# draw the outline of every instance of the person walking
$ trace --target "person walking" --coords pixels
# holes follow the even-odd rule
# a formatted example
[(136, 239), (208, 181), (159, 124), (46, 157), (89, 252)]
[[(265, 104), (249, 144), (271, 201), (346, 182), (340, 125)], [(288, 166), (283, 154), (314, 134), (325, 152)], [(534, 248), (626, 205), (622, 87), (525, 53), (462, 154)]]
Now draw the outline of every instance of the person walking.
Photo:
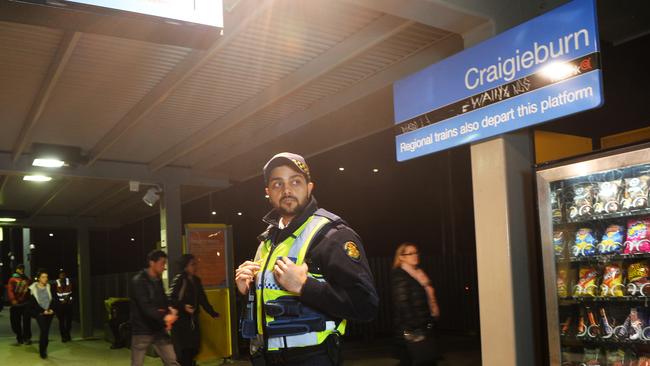
[(179, 313), (179, 317), (172, 329), (172, 339), (176, 353), (177, 359), (181, 366), (193, 366), (196, 364), (194, 359), (198, 353), (200, 342), (199, 315), (201, 306), (212, 318), (217, 318), (220, 314), (215, 311), (209, 302), (206, 295), (200, 278), (196, 275), (198, 263), (193, 254), (185, 254), (179, 259), (178, 263), (181, 273), (175, 276), (171, 288), (171, 293), (170, 298), (172, 305), (178, 309)]
[(7, 295), (11, 305), (10, 312), (10, 320), (12, 329), (16, 336), (17, 344), (31, 344), (31, 319), (29, 311), (28, 300), (30, 279), (24, 274), (24, 264), (18, 264), (15, 269), (15, 273), (11, 277), (8, 282), (7, 289)]
[(281, 153), (272, 157), (263, 168), (266, 193), (273, 209), (262, 219), (268, 226), (266, 231), (259, 236), (261, 242), (254, 259), (241, 264), (236, 271), (236, 284), (240, 294), (247, 295), (248, 304), (242, 324), (242, 336), (251, 340), (251, 360), (254, 365), (341, 365), (341, 337), (345, 332), (347, 320), (370, 321), (375, 317), (378, 307), (378, 298), (360, 237), (337, 215), (319, 208), (312, 192), (314, 188), (309, 167), (302, 156), (290, 153)]
[(72, 281), (67, 276), (65, 271), (61, 268), (57, 279), (55, 282), (55, 290), (58, 302), (58, 307), (56, 314), (59, 324), (59, 329), (62, 341), (64, 343), (71, 341), (71, 333), (73, 301), (72, 293), (73, 293)]
[(39, 327), (39, 351), (40, 357), (44, 359), (48, 356), (47, 351), (49, 340), (49, 331), (58, 303), (58, 301), (49, 282), (49, 277), (47, 272), (43, 269), (39, 269), (37, 276), (37, 282), (31, 284), (29, 288), (31, 295), (31, 314), (36, 320)]
[(391, 284), (395, 318), (395, 323), (401, 356), (400, 366), (436, 365), (437, 352), (433, 331), (434, 322), (440, 315), (440, 311), (435, 294), (435, 290), (425, 272), (419, 268), (419, 254), (417, 246), (412, 243), (403, 243), (396, 249), (391, 276)]
[(132, 278), (130, 289), (130, 319), (132, 332), (131, 343), (131, 366), (142, 366), (146, 352), (149, 346), (153, 346), (165, 366), (179, 366), (176, 360), (176, 355), (168, 332), (174, 323), (178, 319), (177, 310), (172, 307), (164, 291), (162, 281), (162, 275), (166, 268), (167, 260), (167, 254), (161, 250), (153, 250), (147, 256), (148, 267), (141, 271)]

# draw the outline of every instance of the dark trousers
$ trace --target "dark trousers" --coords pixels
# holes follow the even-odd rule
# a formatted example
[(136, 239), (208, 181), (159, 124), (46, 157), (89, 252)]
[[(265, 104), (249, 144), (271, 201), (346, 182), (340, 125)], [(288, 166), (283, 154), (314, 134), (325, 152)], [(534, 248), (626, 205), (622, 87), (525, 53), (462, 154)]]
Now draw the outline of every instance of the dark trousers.
[(59, 328), (62, 340), (67, 341), (71, 339), (71, 333), (70, 335), (71, 330), (72, 320), (72, 304), (65, 304), (61, 303), (58, 307), (56, 314), (59, 322)]
[(28, 311), (28, 307), (26, 305), (18, 306), (13, 305), (10, 309), (10, 320), (12, 329), (16, 336), (17, 341), (20, 343), (30, 340), (32, 335), (31, 330), (31, 318)]
[(196, 364), (194, 360), (194, 359), (198, 353), (198, 349), (194, 348), (183, 348), (185, 349), (178, 350), (177, 353), (177, 357), (178, 363), (182, 366), (193, 366)]
[(36, 318), (39, 328), (40, 332), (39, 337), (39, 352), (42, 356), (47, 355), (47, 349), (49, 342), (49, 332), (51, 324), (53, 319), (53, 315), (47, 315), (39, 314)]
[(331, 357), (327, 354), (317, 354), (311, 356), (305, 357), (301, 357), (294, 359), (284, 360), (273, 357), (266, 357), (266, 360), (261, 363), (258, 361), (252, 361), (252, 366), (262, 365), (269, 366), (273, 365), (284, 366), (337, 366), (335, 362), (333, 362)]

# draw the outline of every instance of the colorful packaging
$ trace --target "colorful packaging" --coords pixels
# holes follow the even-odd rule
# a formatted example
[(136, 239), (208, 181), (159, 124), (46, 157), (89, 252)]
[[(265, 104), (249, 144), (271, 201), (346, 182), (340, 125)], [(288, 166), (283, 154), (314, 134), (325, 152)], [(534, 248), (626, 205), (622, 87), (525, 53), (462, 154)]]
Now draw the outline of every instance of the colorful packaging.
[(601, 296), (606, 297), (620, 297), (624, 296), (624, 289), (623, 280), (622, 267), (620, 263), (610, 263), (605, 266), (601, 288)]
[(560, 223), (562, 220), (562, 189), (556, 189), (551, 192), (550, 201), (551, 201), (552, 219), (553, 223)]
[(625, 248), (624, 252), (627, 254), (640, 253), (650, 253), (650, 218), (644, 218), (642, 219), (632, 219), (628, 221), (627, 236), (625, 243)]
[(590, 183), (583, 183), (581, 184), (577, 184), (572, 187), (573, 193), (573, 201), (571, 206), (569, 210), (569, 217), (573, 220), (585, 217), (591, 216), (593, 212), (594, 196), (594, 186)]
[(558, 269), (557, 285), (557, 289), (558, 295), (560, 298), (565, 298), (569, 296), (568, 275), (568, 273), (566, 269), (560, 269), (559, 271)]
[(600, 366), (601, 364), (601, 353), (599, 348), (585, 348), (584, 353), (583, 364), (589, 366)]
[(574, 245), (572, 247), (572, 254), (574, 257), (591, 256), (596, 255), (596, 238), (592, 230), (588, 228), (581, 228), (576, 232)]
[(569, 315), (565, 321), (566, 322), (561, 323), (561, 336), (565, 336), (569, 335), (570, 331), (571, 323), (572, 323), (572, 319)]
[(614, 181), (602, 182), (597, 183), (598, 191), (596, 198), (596, 202), (594, 206), (594, 213), (599, 214), (614, 213), (619, 211), (620, 207), (621, 185), (621, 180)]
[(597, 293), (598, 285), (598, 274), (597, 270), (593, 267), (589, 266), (582, 266), (579, 271), (579, 277), (578, 284), (575, 285), (573, 293), (573, 297), (595, 297)]
[(557, 231), (553, 233), (553, 244), (555, 256), (559, 257), (563, 256), (565, 243), (564, 238), (564, 233), (561, 231)]
[(650, 366), (650, 356), (646, 355), (641, 355), (643, 356), (640, 356), (636, 364), (633, 365), (637, 366)]
[(621, 349), (610, 349), (605, 352), (607, 353), (606, 354), (607, 366), (625, 366), (626, 360), (626, 354), (625, 350)]
[(650, 295), (650, 268), (646, 261), (641, 261), (630, 264), (628, 268), (627, 273), (627, 283), (628, 281), (627, 290), (629, 295), (634, 296), (646, 296)]
[(639, 177), (625, 179), (625, 188), (622, 200), (621, 201), (623, 208), (627, 210), (640, 209), (648, 207), (648, 197), (650, 176), (646, 175), (643, 175)]
[(605, 309), (601, 307), (600, 312), (600, 321), (602, 329), (601, 336), (603, 339), (607, 339), (611, 338), (614, 334), (614, 328), (610, 325), (612, 324), (608, 317)]
[(625, 235), (625, 230), (623, 226), (617, 225), (610, 225), (606, 230), (603, 236), (601, 241), (597, 246), (599, 254), (608, 254), (619, 253), (623, 250), (623, 246)]
[(645, 315), (636, 308), (631, 308), (629, 317), (630, 321), (630, 328), (628, 331), (629, 336), (629, 340), (635, 341), (636, 340), (644, 340), (645, 338), (643, 334), (643, 330), (646, 326), (646, 322)]

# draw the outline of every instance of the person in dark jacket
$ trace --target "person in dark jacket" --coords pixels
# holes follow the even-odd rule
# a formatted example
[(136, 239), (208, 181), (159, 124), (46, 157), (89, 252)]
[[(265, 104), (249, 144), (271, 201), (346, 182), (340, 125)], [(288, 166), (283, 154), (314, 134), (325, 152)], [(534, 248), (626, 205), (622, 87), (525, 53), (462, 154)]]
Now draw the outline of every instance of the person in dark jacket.
[(15, 273), (11, 277), (8, 282), (7, 289), (7, 294), (11, 305), (10, 312), (10, 319), (12, 329), (16, 335), (17, 344), (31, 344), (31, 318), (29, 312), (28, 295), (28, 288), (30, 284), (30, 280), (24, 273), (24, 264), (18, 264), (15, 269)]
[(147, 349), (152, 344), (165, 366), (178, 366), (173, 346), (168, 333), (174, 322), (178, 319), (177, 310), (172, 307), (164, 291), (161, 277), (166, 268), (167, 258), (166, 253), (160, 250), (154, 250), (147, 255), (148, 267), (137, 274), (131, 279), (130, 294), (130, 319), (132, 331), (131, 346), (131, 356), (132, 366), (142, 366)]
[(62, 341), (64, 343), (71, 341), (71, 333), (73, 302), (73, 288), (71, 280), (63, 269), (60, 269), (58, 279), (54, 282), (54, 287), (59, 304), (56, 313), (59, 323), (59, 329)]
[(191, 366), (195, 365), (194, 357), (198, 354), (200, 342), (199, 319), (200, 306), (213, 318), (219, 317), (219, 313), (214, 310), (208, 300), (201, 282), (200, 278), (196, 276), (197, 266), (197, 261), (192, 254), (185, 254), (179, 259), (178, 264), (182, 272), (174, 278), (171, 288), (170, 300), (175, 308), (179, 309), (179, 319), (174, 324), (172, 331), (172, 338), (178, 361), (181, 366)]
[(419, 256), (417, 246), (412, 243), (402, 243), (396, 251), (391, 278), (392, 297), (394, 303), (395, 323), (401, 350), (401, 365), (434, 365), (437, 356), (433, 336), (433, 321), (441, 315), (437, 302), (434, 289), (426, 273), (418, 267), (419, 263)]
[(29, 286), (30, 294), (30, 313), (36, 320), (40, 330), (39, 339), (39, 353), (41, 358), (47, 358), (47, 349), (49, 342), (49, 331), (58, 303), (57, 297), (48, 281), (49, 279), (48, 273), (44, 269), (39, 269), (36, 282)]

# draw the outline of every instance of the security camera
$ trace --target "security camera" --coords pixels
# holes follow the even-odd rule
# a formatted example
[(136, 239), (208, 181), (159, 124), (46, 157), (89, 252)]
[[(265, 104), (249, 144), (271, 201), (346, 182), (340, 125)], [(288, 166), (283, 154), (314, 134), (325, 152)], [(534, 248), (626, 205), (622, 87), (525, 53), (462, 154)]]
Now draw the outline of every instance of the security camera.
[(144, 203), (151, 207), (153, 207), (160, 198), (159, 194), (161, 190), (155, 187), (152, 187), (148, 189), (148, 190), (145, 194), (142, 199)]

